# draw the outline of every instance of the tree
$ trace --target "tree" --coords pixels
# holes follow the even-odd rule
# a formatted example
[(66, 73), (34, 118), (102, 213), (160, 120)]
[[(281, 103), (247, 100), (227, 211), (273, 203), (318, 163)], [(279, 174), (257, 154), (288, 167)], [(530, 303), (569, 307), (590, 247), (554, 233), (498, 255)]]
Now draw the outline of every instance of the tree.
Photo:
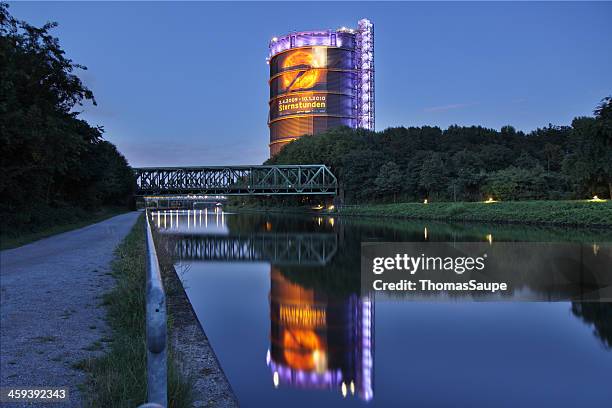
[(551, 171), (551, 163), (557, 163), (561, 161), (562, 157), (562, 151), (561, 146), (550, 143), (546, 143), (543, 150), (546, 160), (546, 167), (547, 171)]
[[(307, 164), (323, 163), (329, 165), (339, 178), (340, 187), (348, 201), (360, 202), (385, 199), (392, 194), (407, 199), (422, 199), (425, 195), (436, 199), (481, 200), (485, 193), (499, 193), (502, 199), (566, 199), (575, 196), (584, 197), (586, 192), (603, 195), (612, 163), (610, 143), (610, 99), (605, 99), (595, 112), (595, 118), (585, 118), (586, 122), (576, 119), (573, 127), (551, 125), (525, 134), (508, 125), (499, 130), (476, 126), (464, 127), (453, 125), (444, 130), (434, 127), (393, 127), (377, 133), (361, 129), (337, 128), (318, 135), (303, 137), (287, 145), (280, 154), (269, 160), (270, 164), (302, 163)], [(390, 162), (401, 169), (401, 190), (394, 191), (396, 183), (388, 181), (397, 174)]]
[[(96, 103), (92, 91), (86, 87), (74, 71), (87, 69), (67, 58), (57, 39), (50, 32), (58, 24), (48, 23), (41, 27), (35, 27), (10, 15), (6, 4), (0, 2), (0, 158), (3, 175), (0, 179), (0, 193), (3, 198), (0, 211), (9, 227), (16, 219), (13, 215), (18, 211), (23, 218), (19, 222), (27, 222), (29, 216), (37, 209), (59, 206), (95, 206), (107, 203), (106, 199), (115, 202), (118, 194), (130, 194), (124, 186), (133, 185), (133, 175), (124, 158), (102, 138), (103, 129), (91, 126), (79, 118), (75, 108), (85, 103)], [(99, 175), (93, 168), (104, 168), (106, 180), (115, 180), (108, 185), (105, 193), (88, 194), (90, 186), (95, 184)]]
[(505, 125), (500, 129), (500, 133), (504, 136), (513, 136), (517, 134), (516, 130), (513, 126), (509, 125)]
[(574, 316), (581, 318), (584, 322), (593, 327), (593, 334), (600, 339), (606, 349), (608, 350), (612, 349), (612, 303), (584, 302), (572, 302), (571, 309)]
[(608, 137), (612, 137), (612, 134), (610, 133), (612, 125), (612, 95), (607, 97), (603, 98), (599, 105), (598, 105), (594, 111), (594, 114), (596, 118), (604, 122), (606, 129), (606, 133)]
[(605, 119), (600, 117), (596, 118), (581, 117), (573, 120), (571, 136), (568, 145), (569, 152), (564, 161), (564, 171), (573, 182), (576, 194), (579, 196), (599, 194), (604, 188), (612, 198), (612, 140), (607, 129)]
[(607, 180), (609, 196), (612, 200), (612, 95), (604, 98), (594, 112), (596, 118), (600, 123), (600, 136), (601, 142), (604, 146), (606, 153), (602, 160), (604, 161), (603, 166), (604, 173)]
[(371, 201), (373, 197), (375, 187), (371, 181), (376, 178), (379, 169), (384, 160), (384, 156), (382, 153), (364, 149), (352, 151), (345, 155), (337, 168), (339, 177), (341, 181), (340, 186), (345, 191), (346, 199), (349, 201), (353, 200), (364, 201)]
[(514, 161), (513, 165), (518, 168), (532, 169), (537, 167), (539, 164), (538, 160), (536, 159), (527, 152), (523, 150), (516, 160)]
[(403, 180), (403, 175), (401, 170), (397, 164), (392, 161), (389, 161), (380, 167), (380, 170), (374, 182), (376, 189), (376, 193), (380, 195), (393, 194), (393, 202), (396, 202), (396, 194), (402, 190)]
[(435, 152), (431, 152), (428, 157), (423, 163), (421, 168), (419, 185), (425, 189), (428, 197), (433, 197), (444, 191), (446, 188), (446, 176), (445, 178), (446, 171), (445, 166), (442, 160), (440, 153)]
[(521, 200), (560, 199), (564, 198), (567, 190), (567, 181), (563, 175), (553, 172), (547, 172), (540, 166), (529, 168), (520, 168), (512, 166), (507, 168), (493, 173), (488, 176), (486, 184), (483, 189), (486, 194), (502, 200)]
[(454, 202), (458, 199), (470, 200), (479, 199), (480, 187), (486, 176), (485, 165), (482, 156), (476, 152), (465, 149), (457, 152), (452, 156), (451, 161), (453, 172), (453, 179), (449, 186), (449, 192)]

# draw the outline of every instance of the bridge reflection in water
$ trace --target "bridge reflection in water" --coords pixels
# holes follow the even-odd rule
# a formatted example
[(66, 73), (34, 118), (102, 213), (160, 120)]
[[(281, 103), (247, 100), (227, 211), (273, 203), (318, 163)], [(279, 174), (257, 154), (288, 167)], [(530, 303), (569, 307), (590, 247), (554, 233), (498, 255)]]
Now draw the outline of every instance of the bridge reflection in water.
[[(314, 265), (325, 266), (336, 254), (338, 246), (337, 235), (333, 233), (274, 233), (274, 232), (238, 235), (212, 234), (202, 234), (192, 229), (203, 226), (208, 227), (209, 219), (218, 227), (224, 225), (224, 213), (220, 210), (210, 212), (213, 217), (209, 217), (208, 210), (190, 210), (186, 211), (157, 212), (152, 215), (155, 224), (159, 229), (174, 232), (166, 235), (163, 244), (167, 252), (175, 259), (188, 260), (257, 262), (266, 261), (276, 265)], [(185, 227), (185, 219), (187, 231), (181, 227), (181, 222)], [(181, 214), (183, 219), (178, 219)]]
[[(292, 281), (287, 277), (282, 268), (287, 266), (322, 267), (330, 263), (338, 249), (337, 233), (285, 233), (263, 232), (242, 235), (228, 233), (226, 229), (212, 234), (206, 232), (225, 225), (225, 214), (220, 209), (216, 211), (199, 210), (191, 211), (161, 211), (152, 213), (152, 218), (163, 238), (160, 243), (173, 259), (197, 261), (260, 262), (270, 262), (270, 345), (266, 358), (274, 388), (289, 387), (308, 389), (328, 390), (341, 393), (343, 397), (354, 396), (366, 401), (373, 400), (374, 354), (374, 303), (372, 298), (354, 293), (337, 295), (326, 289), (305, 286)], [(304, 269), (303, 273), (312, 272)]]

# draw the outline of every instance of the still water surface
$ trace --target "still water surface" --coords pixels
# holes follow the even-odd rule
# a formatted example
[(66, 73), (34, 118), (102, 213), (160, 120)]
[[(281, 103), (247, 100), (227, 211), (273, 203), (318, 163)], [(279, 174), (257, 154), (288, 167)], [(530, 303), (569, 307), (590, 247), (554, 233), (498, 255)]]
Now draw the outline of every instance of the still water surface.
[(232, 214), (211, 210), (153, 213), (153, 221), (164, 237), (163, 244), (174, 254), (176, 267), (195, 310), (241, 405), (248, 407), (367, 407), (544, 407), (612, 407), (612, 308), (610, 304), (565, 302), (475, 302), (459, 299), (445, 302), (378, 299), (360, 295), (360, 242), (365, 241), (488, 241), (491, 245), (503, 241), (577, 241), (596, 252), (602, 243), (612, 241), (610, 231), (396, 221), (315, 216), (287, 216), (252, 214)]

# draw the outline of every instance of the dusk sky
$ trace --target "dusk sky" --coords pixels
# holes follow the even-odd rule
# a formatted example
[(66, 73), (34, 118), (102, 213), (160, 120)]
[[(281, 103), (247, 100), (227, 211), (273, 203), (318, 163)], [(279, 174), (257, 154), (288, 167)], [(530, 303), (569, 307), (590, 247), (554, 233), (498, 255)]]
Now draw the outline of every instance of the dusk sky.
[(604, 96), (612, 94), (612, 3), (441, 2), (341, 3), (209, 3), (30, 2), (9, 4), (12, 15), (36, 25), (55, 20), (61, 25), (54, 31), (70, 59), (90, 68), (79, 75), (95, 94), (99, 106), (85, 106), (82, 117), (94, 125), (104, 126), (106, 139), (116, 144), (133, 166), (259, 164), (268, 158), (268, 67), (265, 62), (269, 38), (295, 30), (354, 27), (360, 18), (367, 17), (375, 24), (376, 120), (377, 131), (392, 126), (419, 126), (480, 125), (495, 128), (508, 124), (525, 131), (551, 124), (568, 125), (575, 116), (588, 115)]

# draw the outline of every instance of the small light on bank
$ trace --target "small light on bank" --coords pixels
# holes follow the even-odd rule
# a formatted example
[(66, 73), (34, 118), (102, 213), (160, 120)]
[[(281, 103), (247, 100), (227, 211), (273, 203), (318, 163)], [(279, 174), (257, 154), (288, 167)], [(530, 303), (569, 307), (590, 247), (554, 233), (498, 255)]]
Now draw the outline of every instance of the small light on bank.
[(483, 202), (486, 203), (494, 203), (499, 201), (493, 199), (493, 197), (489, 197), (486, 201)]
[(423, 204), (428, 204), (428, 199), (424, 199)]
[(331, 211), (335, 209), (335, 207), (333, 204), (328, 206), (328, 210)]
[(594, 195), (592, 199), (588, 200), (590, 202), (603, 202), (607, 201), (605, 199), (601, 199), (596, 195)]

